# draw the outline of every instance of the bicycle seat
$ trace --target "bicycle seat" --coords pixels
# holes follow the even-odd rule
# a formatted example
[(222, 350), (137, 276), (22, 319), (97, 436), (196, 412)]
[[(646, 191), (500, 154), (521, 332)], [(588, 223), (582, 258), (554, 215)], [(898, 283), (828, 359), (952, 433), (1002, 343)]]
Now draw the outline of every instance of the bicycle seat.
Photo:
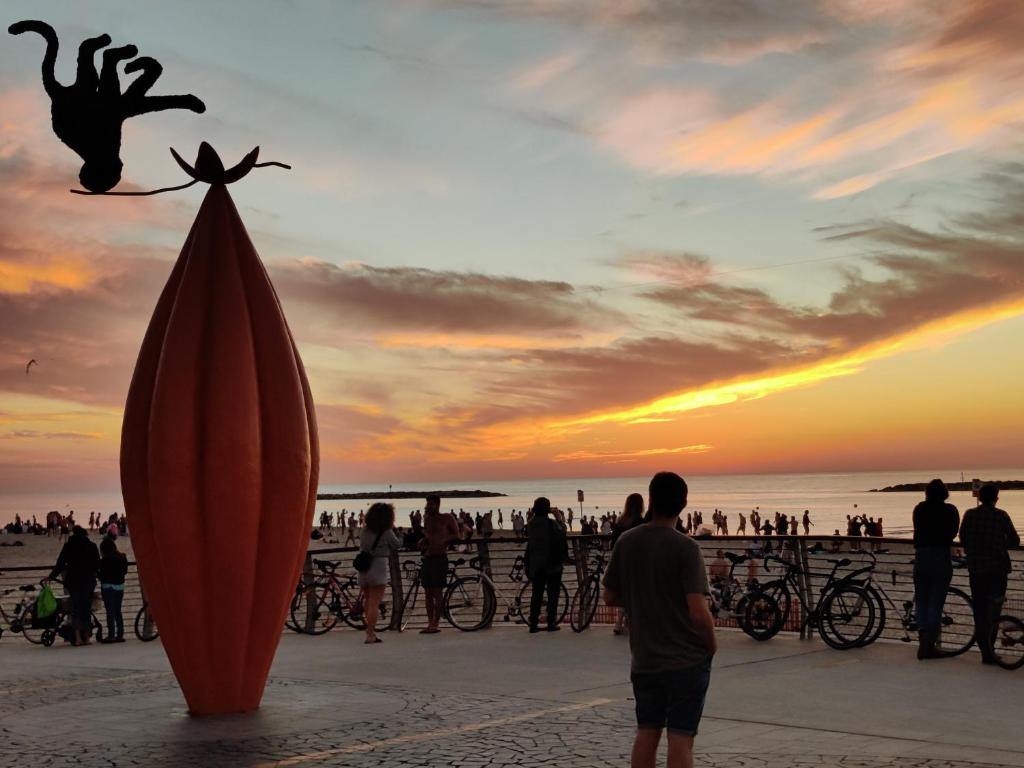
[(28, 592), (35, 591), (36, 587), (35, 585), (21, 585), (18, 589), (23, 592)]
[(463, 558), (459, 558), (451, 563), (452, 568), (453, 567), (458, 567), (464, 565), (467, 561)]
[(725, 556), (728, 560), (734, 564), (739, 564), (749, 559), (746, 555), (738, 555), (734, 553), (730, 552), (726, 552)]
[(838, 560), (832, 559), (827, 559), (827, 562), (834, 564), (839, 567), (845, 567), (851, 564), (851, 560), (847, 558), (843, 558)]

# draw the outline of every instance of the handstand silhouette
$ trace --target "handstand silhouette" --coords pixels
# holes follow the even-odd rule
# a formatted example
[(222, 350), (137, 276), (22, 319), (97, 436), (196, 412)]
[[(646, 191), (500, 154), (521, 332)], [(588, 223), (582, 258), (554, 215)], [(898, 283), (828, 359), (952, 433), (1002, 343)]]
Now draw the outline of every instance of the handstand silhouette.
[(85, 40), (79, 47), (76, 79), (73, 85), (65, 86), (57, 81), (54, 71), (59, 42), (53, 27), (39, 20), (24, 20), (11, 25), (8, 30), (13, 36), (32, 31), (43, 37), (47, 43), (42, 65), (43, 86), (50, 99), (53, 130), (59, 139), (78, 154), (84, 160), (79, 176), (82, 186), (93, 192), (107, 192), (120, 181), (122, 166), (120, 151), (122, 124), (126, 119), (148, 113), (170, 109), (186, 109), (199, 113), (205, 112), (205, 104), (195, 95), (148, 96), (148, 92), (162, 73), (162, 66), (152, 57), (139, 57), (125, 66), (125, 74), (142, 72), (122, 93), (117, 70), (119, 62), (134, 58), (138, 52), (133, 44), (104, 50), (102, 70), (97, 74), (94, 58), (96, 52), (112, 43), (107, 34)]

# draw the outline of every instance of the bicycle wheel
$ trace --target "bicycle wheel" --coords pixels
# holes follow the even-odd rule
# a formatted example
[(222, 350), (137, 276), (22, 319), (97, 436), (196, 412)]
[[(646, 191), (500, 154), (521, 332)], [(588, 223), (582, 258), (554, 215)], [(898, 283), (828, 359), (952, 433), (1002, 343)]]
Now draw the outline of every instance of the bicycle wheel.
[(44, 644), (44, 633), (53, 632), (65, 622), (65, 613), (58, 609), (52, 616), (42, 619), (36, 619), (36, 605), (32, 603), (27, 605), (19, 617), (22, 635), (32, 644)]
[(874, 601), (865, 589), (851, 584), (840, 584), (831, 590), (823, 601), (818, 618), (818, 630), (821, 637), (830, 647), (840, 650), (846, 650), (862, 644), (875, 628), (876, 615)]
[[(331, 581), (317, 580), (310, 586), (298, 591), (292, 601), (290, 611), (291, 621), (300, 633), (319, 635), (332, 630), (337, 623), (338, 617), (334, 610), (338, 599)], [(306, 623), (312, 612), (312, 622)]]
[[(134, 622), (134, 632), (137, 638), (144, 642), (149, 642), (159, 638), (159, 632), (155, 623), (150, 615), (148, 603), (142, 606), (136, 615)], [(148, 619), (149, 630), (147, 632), (147, 617)], [(294, 631), (301, 631), (299, 628)]]
[(792, 600), (789, 589), (785, 580), (781, 579), (757, 586), (757, 592), (767, 594), (775, 600), (778, 606), (782, 622), (779, 627), (780, 631), (789, 617)]
[(461, 631), (469, 632), (479, 630), (490, 625), (496, 610), (496, 598), (493, 588), (479, 575), (460, 577), (449, 585), (444, 596), (444, 614), (449, 623)]
[(340, 617), (347, 625), (354, 629), (364, 630), (366, 626), (364, 615), (364, 594), (355, 583), (347, 583), (334, 590), (334, 600), (330, 605), (336, 618)]
[(581, 632), (588, 628), (595, 617), (598, 605), (600, 586), (595, 578), (590, 578), (573, 596), (569, 612), (571, 628), (576, 632)]
[(1002, 615), (997, 618), (993, 628), (992, 637), (992, 646), (996, 663), (1004, 669), (1013, 670), (1024, 666), (1024, 622), (1014, 616)]
[(407, 592), (403, 602), (401, 623), (399, 631), (404, 631), (412, 619), (417, 602), (420, 589), (420, 582), (418, 578), (412, 583)]
[(765, 641), (775, 636), (781, 629), (784, 623), (785, 617), (776, 598), (769, 593), (757, 591), (750, 594), (746, 597), (746, 607), (741, 628), (747, 635), (758, 641)]
[(950, 587), (947, 592), (941, 621), (940, 634), (937, 644), (937, 648), (943, 656), (956, 656), (965, 652), (975, 643), (975, 629), (973, 615), (973, 605), (969, 596), (958, 588)]
[(887, 617), (885, 603), (880, 593), (873, 586), (868, 586), (864, 588), (874, 604), (876, 614), (875, 625), (871, 633), (865, 638), (861, 644), (863, 646), (867, 646), (878, 640), (884, 630)]
[[(529, 619), (530, 607), (532, 595), (532, 582), (526, 581), (520, 591), (517, 600), (519, 611), (517, 623), (527, 623)], [(569, 602), (568, 593), (564, 583), (560, 583), (559, 608), (556, 624), (563, 624), (569, 609)], [(539, 614), (542, 619), (547, 616), (547, 598), (545, 593)]]

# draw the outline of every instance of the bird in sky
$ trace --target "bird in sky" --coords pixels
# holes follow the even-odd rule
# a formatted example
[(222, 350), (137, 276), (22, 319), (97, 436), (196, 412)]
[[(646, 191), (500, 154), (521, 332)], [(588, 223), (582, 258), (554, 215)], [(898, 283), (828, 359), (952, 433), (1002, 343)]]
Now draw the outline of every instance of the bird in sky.
[(38, 363), (36, 359), (31, 359), (27, 364), (25, 370), (27, 376), (29, 373), (30, 367), (34, 364), (38, 365)]

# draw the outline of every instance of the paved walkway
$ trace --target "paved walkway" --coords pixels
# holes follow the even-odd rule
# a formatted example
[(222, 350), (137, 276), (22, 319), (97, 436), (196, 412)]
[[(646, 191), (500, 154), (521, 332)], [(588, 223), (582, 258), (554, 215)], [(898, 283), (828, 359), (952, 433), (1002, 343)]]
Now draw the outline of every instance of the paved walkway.
[[(261, 711), (251, 716), (190, 719), (158, 643), (42, 649), (8, 636), (0, 642), (0, 766), (309, 766), (455, 766), (460, 768), (627, 766), (633, 722), (626, 642), (604, 629), (529, 636), (521, 629), (498, 628), (474, 635), (449, 631), (437, 636), (387, 633), (381, 646), (363, 646), (357, 633), (339, 631), (320, 638), (284, 635)], [(1024, 739), (1021, 734), (1024, 675), (981, 666), (976, 655), (919, 664), (908, 645), (885, 645), (842, 653), (786, 637), (759, 645), (739, 634), (724, 632), (698, 746), (699, 766), (854, 766), (945, 767), (1024, 766)]]

